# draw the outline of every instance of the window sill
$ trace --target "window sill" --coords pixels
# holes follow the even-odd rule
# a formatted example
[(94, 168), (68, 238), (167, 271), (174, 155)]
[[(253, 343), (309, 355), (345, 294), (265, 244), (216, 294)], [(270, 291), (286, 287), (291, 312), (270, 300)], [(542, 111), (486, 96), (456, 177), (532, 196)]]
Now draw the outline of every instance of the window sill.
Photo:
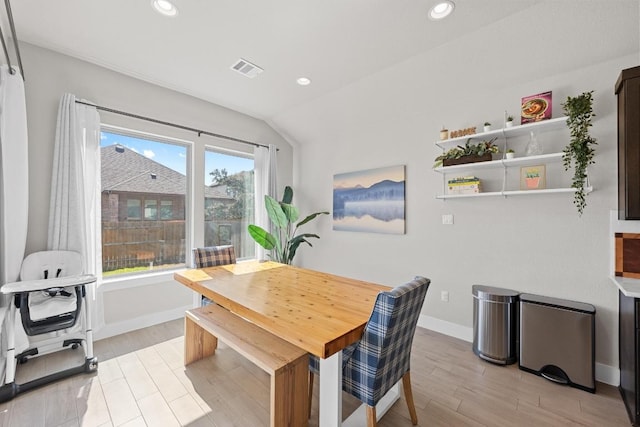
[(107, 292), (152, 285), (168, 281), (173, 281), (174, 272), (181, 270), (187, 267), (182, 267), (174, 269), (156, 272), (144, 273), (136, 275), (103, 279), (100, 285), (101, 292)]

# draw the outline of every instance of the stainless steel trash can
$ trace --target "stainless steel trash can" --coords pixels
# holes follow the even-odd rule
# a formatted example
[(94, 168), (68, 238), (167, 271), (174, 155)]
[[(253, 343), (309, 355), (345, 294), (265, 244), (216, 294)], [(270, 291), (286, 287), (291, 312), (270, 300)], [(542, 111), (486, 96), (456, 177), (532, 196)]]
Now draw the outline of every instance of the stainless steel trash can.
[(529, 294), (520, 294), (520, 369), (539, 375), (551, 381), (595, 393), (595, 316), (596, 310), (593, 305), (574, 301)]
[(487, 286), (473, 285), (472, 289), (473, 297), (473, 350), (480, 358), (496, 364), (511, 364), (517, 361), (518, 306), (519, 293), (512, 290)]

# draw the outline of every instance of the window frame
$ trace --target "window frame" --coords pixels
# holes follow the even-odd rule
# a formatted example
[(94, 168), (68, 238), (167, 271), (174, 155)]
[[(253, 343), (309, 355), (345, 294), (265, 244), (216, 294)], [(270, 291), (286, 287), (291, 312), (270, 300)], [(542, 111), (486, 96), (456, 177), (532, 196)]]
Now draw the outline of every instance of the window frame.
[[(224, 155), (239, 157), (252, 160), (254, 165), (254, 178), (255, 176), (255, 156), (253, 152), (247, 152), (205, 144), (202, 154), (202, 162), (204, 163), (206, 152), (208, 151)], [(202, 206), (201, 210), (202, 212), (202, 226), (204, 227), (205, 218), (204, 214), (205, 208), (205, 199), (204, 188), (201, 196)], [(245, 261), (255, 259), (255, 255), (253, 258), (249, 257), (239, 257), (240, 253), (236, 252), (237, 257), (237, 261)], [(203, 172), (202, 177), (204, 178), (209, 175), (203, 166)], [(254, 182), (254, 193), (255, 191), (255, 180)], [(204, 185), (208, 185), (205, 182)], [(204, 229), (203, 234), (204, 236)]]
[[(233, 148), (225, 146), (226, 142), (221, 145), (213, 145), (209, 141), (205, 142), (199, 139), (193, 139), (170, 136), (142, 130), (142, 126), (137, 128), (124, 127), (102, 122), (99, 130), (111, 133), (119, 134), (131, 137), (151, 139), (155, 141), (181, 145), (186, 148), (186, 164), (187, 186), (185, 200), (185, 251), (186, 255), (185, 266), (172, 269), (106, 277), (102, 279), (100, 285), (107, 292), (115, 291), (143, 286), (147, 286), (161, 282), (173, 282), (173, 272), (185, 268), (193, 268), (193, 260), (191, 254), (192, 248), (204, 245), (204, 212), (205, 194), (203, 182), (206, 173), (205, 168), (205, 152), (210, 151), (254, 160), (254, 171), (255, 169), (255, 158), (252, 147), (235, 145)], [(97, 262), (102, 265), (101, 257)]]
[[(193, 202), (195, 198), (193, 181), (194, 171), (193, 159), (195, 143), (191, 140), (173, 137), (109, 124), (101, 123), (100, 131), (136, 138), (147, 139), (156, 142), (178, 145), (184, 147), (186, 151), (185, 168), (186, 175), (185, 214), (185, 265), (175, 268), (110, 276), (101, 279), (101, 286), (105, 286), (110, 291), (141, 286), (146, 286), (153, 282), (172, 278), (175, 271), (189, 267), (192, 263), (190, 256), (194, 233)], [(144, 197), (140, 197), (141, 215), (140, 221), (144, 221)], [(102, 269), (102, 258), (100, 249), (100, 257), (97, 261)], [(101, 187), (98, 194), (102, 193)], [(204, 194), (204, 190), (200, 191)]]

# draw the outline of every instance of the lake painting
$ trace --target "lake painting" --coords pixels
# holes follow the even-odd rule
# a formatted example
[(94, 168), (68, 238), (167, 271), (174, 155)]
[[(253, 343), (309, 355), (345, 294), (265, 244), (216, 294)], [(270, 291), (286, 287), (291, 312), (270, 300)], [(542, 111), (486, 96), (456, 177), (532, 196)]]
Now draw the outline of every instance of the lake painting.
[(395, 166), (333, 175), (333, 230), (395, 234), (405, 234), (405, 166)]

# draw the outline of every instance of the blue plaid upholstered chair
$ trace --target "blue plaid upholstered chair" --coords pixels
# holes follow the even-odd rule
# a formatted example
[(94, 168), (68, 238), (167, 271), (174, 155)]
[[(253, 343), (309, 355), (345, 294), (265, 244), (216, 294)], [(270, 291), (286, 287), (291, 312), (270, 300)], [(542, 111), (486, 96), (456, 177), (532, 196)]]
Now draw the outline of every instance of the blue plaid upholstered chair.
[[(193, 248), (194, 267), (199, 268), (212, 267), (221, 265), (236, 264), (236, 259), (234, 246), (230, 245), (226, 245), (222, 246), (216, 246), (197, 248)], [(210, 304), (213, 302), (208, 298), (202, 295), (201, 302), (202, 306)]]
[[(371, 316), (366, 324), (362, 339), (343, 350), (343, 389), (367, 405), (367, 426), (376, 426), (375, 404), (402, 378), (405, 397), (413, 424), (417, 425), (417, 417), (414, 404), (410, 380), (410, 354), (417, 321), (430, 283), (429, 279), (417, 276), (415, 279), (390, 291), (378, 293)], [(319, 359), (310, 355), (309, 408), (310, 412), (313, 381), (313, 375), (319, 373)]]

